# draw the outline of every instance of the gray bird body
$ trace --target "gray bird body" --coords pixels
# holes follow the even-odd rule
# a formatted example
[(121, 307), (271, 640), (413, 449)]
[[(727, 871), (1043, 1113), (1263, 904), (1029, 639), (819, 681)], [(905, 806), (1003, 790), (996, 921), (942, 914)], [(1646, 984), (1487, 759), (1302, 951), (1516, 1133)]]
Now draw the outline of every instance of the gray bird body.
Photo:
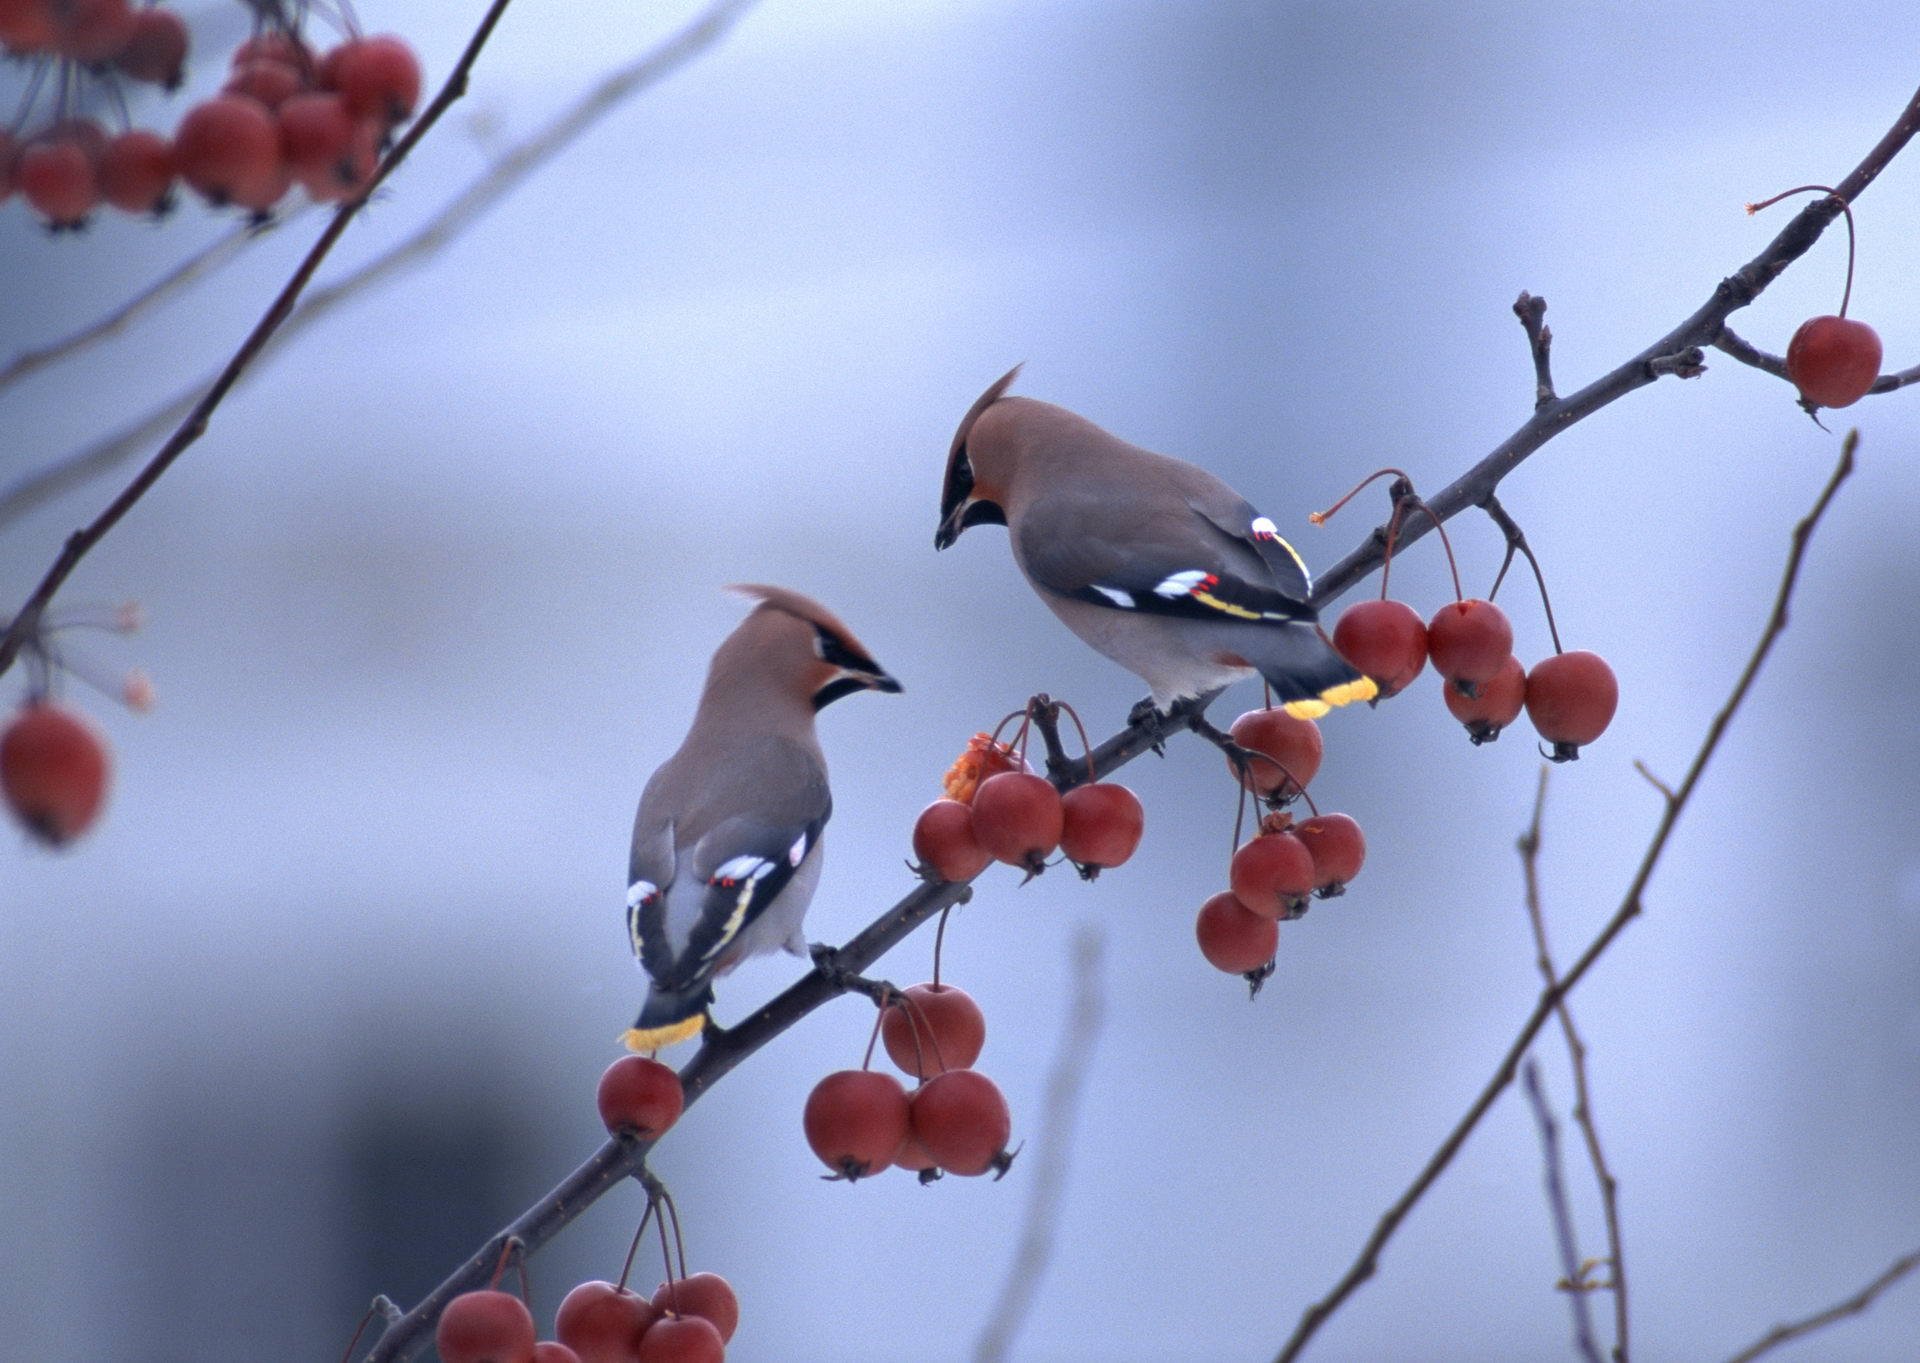
[(977, 401), (955, 437), (937, 546), (946, 547), (970, 524), (1004, 522), (1016, 563), (1046, 605), (1082, 640), (1147, 681), (1156, 706), (1210, 693), (1257, 672), (1269, 680), (1279, 700), (1317, 711), (1350, 698), (1359, 674), (1340, 659), (1316, 628), (1306, 568), (1272, 523), (1229, 486), (1196, 466), (1129, 444), (1066, 409), (1029, 398), (1004, 396), (1010, 373)]
[(692, 725), (678, 750), (648, 779), (636, 813), (629, 863), (628, 924), (631, 947), (649, 978), (649, 994), (627, 1044), (649, 1050), (698, 1031), (714, 980), (748, 957), (781, 949), (806, 954), (803, 921), (821, 874), (821, 837), (832, 808), (826, 763), (814, 729), (817, 709), (854, 689), (899, 690), (835, 618), (802, 596), (770, 588), (750, 588), (763, 602), (717, 650)]

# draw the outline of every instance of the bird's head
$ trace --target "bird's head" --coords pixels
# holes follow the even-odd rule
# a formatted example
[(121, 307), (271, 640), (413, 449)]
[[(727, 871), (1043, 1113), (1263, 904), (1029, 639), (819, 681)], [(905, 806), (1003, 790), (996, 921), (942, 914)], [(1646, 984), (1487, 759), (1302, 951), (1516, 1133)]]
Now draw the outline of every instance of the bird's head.
[(771, 680), (775, 686), (818, 710), (838, 699), (865, 689), (898, 694), (902, 685), (884, 670), (846, 626), (816, 601), (785, 588), (756, 584), (741, 584), (729, 588), (759, 603), (715, 657), (716, 675), (725, 667), (748, 669)]
[(978, 397), (961, 422), (950, 449), (941, 501), (941, 520), (935, 536), (936, 550), (950, 546), (967, 527), (983, 524), (1007, 524), (1003, 501), (1012, 471), (1014, 447), (1008, 440), (995, 438), (995, 423), (980, 424), (982, 416), (1001, 399), (1021, 369), (1017, 365)]

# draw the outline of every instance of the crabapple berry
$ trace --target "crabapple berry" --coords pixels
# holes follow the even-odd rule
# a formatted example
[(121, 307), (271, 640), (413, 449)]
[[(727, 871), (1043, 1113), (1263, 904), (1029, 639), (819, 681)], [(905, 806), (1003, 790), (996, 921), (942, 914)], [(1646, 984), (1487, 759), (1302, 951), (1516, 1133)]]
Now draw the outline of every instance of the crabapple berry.
[(1009, 771), (985, 779), (975, 793), (972, 810), (975, 834), (983, 847), (998, 861), (1025, 868), (1031, 876), (1044, 868), (1044, 859), (1057, 848), (1064, 828), (1064, 811), (1059, 793), (1051, 783), (1037, 774)]
[(1803, 322), (1790, 340), (1785, 359), (1787, 375), (1799, 390), (1804, 401), (1815, 406), (1835, 408), (1847, 407), (1866, 394), (1878, 377), (1882, 354), (1882, 343), (1873, 328), (1856, 320), (1825, 314)]
[(1230, 864), (1230, 890), (1249, 911), (1268, 919), (1297, 916), (1316, 884), (1313, 856), (1301, 839), (1285, 829), (1258, 833), (1236, 851)]
[(171, 192), (176, 173), (172, 145), (159, 134), (147, 129), (131, 129), (109, 140), (101, 154), (98, 165), (98, 183), (102, 197), (113, 206), (127, 213), (164, 213), (171, 202)]
[(1276, 920), (1252, 913), (1232, 892), (1221, 892), (1208, 899), (1201, 907), (1196, 924), (1196, 936), (1201, 952), (1210, 964), (1227, 973), (1244, 975), (1260, 970), (1275, 957), (1279, 925)]
[(881, 1018), (881, 1038), (890, 1057), (905, 1072), (923, 1080), (947, 1069), (971, 1067), (984, 1047), (986, 1026), (981, 1008), (965, 991), (951, 985), (930, 983), (912, 986), (904, 991), (905, 1002), (895, 1002), (887, 1007)]
[(418, 59), (404, 40), (389, 34), (348, 40), (328, 56), (324, 65), (328, 83), (340, 93), (350, 111), (357, 115), (378, 118), (392, 125), (411, 116), (420, 94), (422, 75)]
[(629, 1133), (641, 1139), (657, 1139), (677, 1122), (685, 1103), (680, 1079), (674, 1069), (651, 1057), (628, 1055), (614, 1061), (601, 1076), (597, 1093), (597, 1107), (608, 1132), (617, 1135)]
[(1476, 695), (1468, 696), (1452, 685), (1443, 687), (1443, 698), (1450, 713), (1464, 725), (1471, 740), (1476, 745), (1493, 741), (1504, 727), (1512, 723), (1524, 706), (1527, 674), (1518, 660), (1510, 654), (1504, 661), (1501, 670), (1490, 680), (1480, 685)]
[(453, 1298), (442, 1311), (436, 1329), (435, 1345), (443, 1363), (532, 1363), (536, 1339), (534, 1324), (525, 1304), (513, 1294), (495, 1290), (469, 1291)]
[(1365, 860), (1365, 839), (1357, 822), (1344, 813), (1330, 813), (1312, 816), (1295, 824), (1290, 831), (1307, 847), (1313, 861), (1316, 893), (1323, 897), (1339, 894), (1358, 873)]
[(908, 1098), (900, 1082), (888, 1074), (866, 1070), (842, 1070), (825, 1076), (810, 1093), (802, 1116), (807, 1142), (836, 1178), (851, 1181), (885, 1170), (908, 1128)]
[(969, 805), (958, 800), (942, 798), (928, 805), (916, 821), (911, 842), (919, 865), (915, 868), (920, 874), (951, 882), (965, 882), (980, 874), (993, 859), (991, 853), (981, 846), (974, 830), (973, 813)]
[(35, 701), (23, 708), (0, 735), (0, 788), (10, 809), (32, 834), (52, 846), (61, 846), (89, 829), (100, 811), (108, 784), (109, 768), (106, 744), (81, 717), (48, 701)]
[(1428, 655), (1428, 628), (1412, 608), (1401, 601), (1380, 599), (1360, 602), (1344, 611), (1335, 625), (1333, 636), (1335, 648), (1350, 664), (1377, 683), (1381, 700), (1397, 693), (1413, 681), (1424, 668)]
[(556, 1341), (543, 1341), (536, 1343), (531, 1363), (584, 1363), (574, 1350), (563, 1344)]
[(286, 172), (280, 153), (279, 132), (272, 114), (257, 99), (226, 93), (200, 103), (187, 111), (176, 130), (175, 153), (182, 179), (217, 207), (233, 202), (252, 207)]
[(177, 89), (181, 83), (188, 46), (188, 30), (183, 20), (171, 10), (156, 6), (134, 11), (132, 30), (126, 44), (113, 59), (114, 66), (132, 79), (159, 85), (168, 90)]
[(1512, 649), (1512, 628), (1505, 614), (1494, 602), (1478, 599), (1467, 599), (1443, 605), (1428, 624), (1428, 649), (1433, 665), (1447, 683), (1470, 694), (1497, 676)]
[(1598, 655), (1581, 649), (1558, 654), (1538, 662), (1526, 679), (1526, 705), (1528, 716), (1541, 737), (1554, 745), (1553, 760), (1562, 761), (1577, 757), (1577, 747), (1593, 742), (1605, 731), (1618, 705), (1618, 683), (1609, 665)]
[(637, 1350), (632, 1356), (634, 1363), (723, 1363), (725, 1352), (721, 1333), (712, 1322), (698, 1315), (665, 1316), (654, 1323), (640, 1339)]
[(1002, 1093), (989, 1078), (972, 1069), (952, 1069), (927, 1081), (913, 1093), (910, 1105), (912, 1132), (942, 1171), (971, 1178), (997, 1168), (1002, 1174), (1011, 1160), (1004, 1149), (1011, 1133), (1010, 1113)]
[(237, 65), (222, 88), (222, 94), (241, 95), (254, 99), (269, 110), (276, 111), (288, 100), (306, 89), (306, 79), (301, 69), (291, 62), (262, 58)]
[(658, 1313), (700, 1317), (714, 1325), (724, 1343), (731, 1340), (737, 1328), (739, 1317), (739, 1300), (725, 1277), (711, 1272), (701, 1272), (659, 1285), (651, 1301)]
[(76, 139), (37, 140), (21, 151), (15, 163), (14, 182), (23, 198), (56, 230), (82, 227), (100, 199), (94, 160)]
[(1083, 878), (1093, 879), (1100, 870), (1119, 866), (1129, 859), (1138, 846), (1143, 831), (1144, 813), (1139, 800), (1128, 788), (1114, 783), (1096, 782), (1075, 787), (1062, 798), (1063, 822), (1060, 846), (1065, 856), (1079, 867)]
[[(1264, 756), (1250, 760), (1247, 782), (1255, 795), (1291, 801), (1313, 778), (1321, 764), (1324, 750), (1321, 732), (1314, 721), (1289, 715), (1282, 707), (1245, 712), (1230, 725), (1229, 736), (1244, 749)], [(1238, 778), (1238, 772), (1229, 758), (1229, 767)]]
[(640, 1338), (658, 1318), (661, 1312), (646, 1298), (613, 1283), (595, 1280), (578, 1284), (564, 1298), (555, 1317), (554, 1333), (558, 1340), (576, 1352), (582, 1363), (630, 1363)]

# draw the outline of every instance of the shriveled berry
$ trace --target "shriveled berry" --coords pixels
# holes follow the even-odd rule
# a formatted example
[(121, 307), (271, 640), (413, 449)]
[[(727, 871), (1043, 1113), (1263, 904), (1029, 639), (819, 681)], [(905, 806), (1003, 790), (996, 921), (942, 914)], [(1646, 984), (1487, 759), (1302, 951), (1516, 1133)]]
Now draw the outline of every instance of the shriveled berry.
[(1003, 1174), (1010, 1160), (1005, 1148), (1011, 1133), (1010, 1113), (1003, 1095), (992, 1081), (974, 1069), (954, 1069), (930, 1079), (914, 1092), (911, 1102), (911, 1130), (942, 1171), (963, 1176), (978, 1176), (994, 1168)]
[(1030, 770), (1023, 756), (1013, 750), (1011, 744), (997, 742), (984, 732), (974, 733), (965, 748), (943, 776), (943, 790), (947, 797), (970, 805), (980, 783), (1001, 772)]
[(600, 1077), (596, 1102), (603, 1122), (611, 1134), (631, 1133), (641, 1139), (655, 1139), (672, 1127), (684, 1108), (684, 1094), (678, 1075), (672, 1068), (653, 1058), (630, 1054), (614, 1061)]
[(104, 801), (110, 772), (105, 742), (80, 716), (48, 701), (28, 703), (0, 734), (0, 788), (12, 813), (38, 838), (54, 847), (65, 844), (86, 831), (96, 819)]
[(1816, 406), (1835, 408), (1847, 407), (1866, 394), (1878, 377), (1882, 356), (1882, 343), (1873, 328), (1857, 320), (1824, 314), (1803, 322), (1790, 340), (1785, 361), (1788, 376), (1799, 390), (1804, 401)]
[(1382, 699), (1398, 693), (1414, 680), (1424, 668), (1428, 655), (1427, 626), (1406, 602), (1378, 599), (1357, 603), (1341, 613), (1333, 632), (1334, 647), (1350, 664), (1375, 681)]
[[(1229, 736), (1242, 747), (1262, 756), (1251, 759), (1248, 779), (1249, 787), (1258, 795), (1284, 801), (1294, 799), (1319, 771), (1323, 756), (1323, 739), (1315, 721), (1290, 715), (1281, 707), (1244, 712), (1230, 725)], [(1229, 770), (1238, 773), (1229, 759)]]
[(1341, 893), (1345, 885), (1357, 875), (1365, 860), (1365, 839), (1358, 823), (1348, 815), (1338, 812), (1316, 815), (1294, 824), (1291, 831), (1308, 850), (1312, 858), (1316, 893), (1324, 898)]
[(1137, 797), (1128, 788), (1114, 783), (1098, 782), (1075, 787), (1062, 798), (1063, 826), (1060, 842), (1062, 853), (1079, 867), (1082, 877), (1092, 880), (1100, 871), (1124, 864), (1136, 850), (1143, 833), (1144, 811)]
[(582, 1363), (631, 1363), (641, 1336), (655, 1323), (661, 1313), (648, 1299), (610, 1282), (595, 1280), (576, 1285), (563, 1300), (556, 1315), (554, 1332), (558, 1340), (576, 1352)]
[(1037, 774), (1007, 771), (983, 781), (974, 796), (972, 807), (974, 832), (980, 843), (996, 860), (1025, 868), (1031, 875), (1043, 869), (1045, 858), (1057, 848), (1064, 828), (1064, 811), (1059, 794), (1052, 784)]
[(494, 1290), (471, 1291), (454, 1297), (443, 1310), (436, 1328), (436, 1347), (442, 1363), (532, 1363), (536, 1339), (534, 1324), (525, 1304), (513, 1294)]
[(1244, 975), (1260, 970), (1273, 960), (1277, 947), (1278, 927), (1277, 920), (1252, 913), (1232, 892), (1221, 892), (1209, 898), (1201, 907), (1196, 924), (1196, 939), (1203, 955), (1211, 965), (1227, 973)]
[(912, 843), (920, 874), (951, 882), (965, 882), (977, 876), (993, 860), (992, 855), (980, 843), (975, 833), (972, 808), (967, 804), (951, 798), (933, 801), (923, 810), (914, 827)]
[(812, 1090), (804, 1107), (803, 1126), (809, 1145), (833, 1173), (833, 1177), (850, 1181), (885, 1170), (908, 1128), (908, 1099), (900, 1082), (884, 1072), (864, 1070), (844, 1070), (827, 1075)]
[(1618, 705), (1618, 683), (1609, 665), (1599, 655), (1582, 650), (1559, 653), (1536, 664), (1526, 679), (1526, 708), (1530, 720), (1542, 738), (1554, 745), (1552, 756), (1556, 761), (1577, 758), (1577, 748), (1596, 740), (1607, 728)]
[(889, 1004), (881, 1020), (882, 1039), (890, 1059), (904, 1071), (918, 1078), (928, 1078), (947, 1069), (971, 1067), (983, 1048), (987, 1029), (981, 1009), (967, 992), (949, 984), (917, 984), (903, 991), (906, 1001)]
[(1289, 830), (1257, 833), (1236, 851), (1230, 864), (1230, 887), (1235, 897), (1252, 912), (1267, 919), (1298, 916), (1316, 883), (1313, 859), (1305, 844)]
[(714, 1325), (724, 1343), (731, 1340), (737, 1328), (740, 1313), (738, 1299), (729, 1282), (718, 1273), (698, 1272), (659, 1286), (653, 1295), (652, 1303), (657, 1312), (700, 1317)]
[(1449, 712), (1464, 725), (1471, 740), (1476, 745), (1492, 741), (1518, 716), (1524, 705), (1526, 689), (1526, 673), (1519, 660), (1510, 654), (1495, 677), (1477, 687), (1477, 694), (1468, 696), (1452, 685), (1443, 687), (1443, 698)]
[(1497, 676), (1512, 650), (1512, 628), (1504, 612), (1494, 603), (1480, 599), (1468, 599), (1443, 605), (1428, 624), (1428, 651), (1434, 667), (1447, 683), (1470, 694)]

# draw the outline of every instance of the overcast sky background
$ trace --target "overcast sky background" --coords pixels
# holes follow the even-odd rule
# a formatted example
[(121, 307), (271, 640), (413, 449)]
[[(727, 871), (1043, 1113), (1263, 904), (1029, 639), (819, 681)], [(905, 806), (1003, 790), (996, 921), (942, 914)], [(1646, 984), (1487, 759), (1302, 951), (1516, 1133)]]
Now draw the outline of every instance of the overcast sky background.
[[(1318, 531), (1304, 517), (1387, 462), (1435, 492), (1527, 417), (1534, 383), (1512, 299), (1545, 295), (1562, 391), (1584, 384), (1668, 330), (1787, 221), (1741, 203), (1850, 170), (1914, 92), (1909, 6), (1134, 3), (765, 3), (709, 56), (605, 121), (432, 263), (337, 313), (267, 365), (68, 586), (63, 602), (141, 601), (144, 634), (81, 645), (108, 673), (143, 666), (161, 702), (135, 718), (69, 685), (113, 740), (119, 778), (99, 831), (64, 855), (1, 838), (0, 1332), (22, 1359), (334, 1359), (373, 1292), (409, 1303), (597, 1146), (592, 1087), (642, 994), (621, 924), (626, 839), (639, 786), (682, 737), (711, 651), (743, 611), (721, 583), (780, 581), (827, 601), (907, 688), (825, 712), (837, 804), (811, 934), (843, 941), (907, 890), (907, 832), (965, 738), (1044, 689), (1112, 733), (1142, 687), (1056, 627), (990, 527), (934, 554), (941, 466), (956, 420), (999, 373), (1135, 442), (1206, 464), (1271, 514), (1317, 569), (1356, 545), (1386, 509), (1375, 495)], [(1515, 852), (1540, 764), (1525, 729), (1472, 749), (1427, 676), (1393, 703), (1330, 717), (1318, 798), (1363, 822), (1372, 854), (1353, 890), (1283, 930), (1278, 973), (1254, 1005), (1193, 946), (1192, 914), (1224, 882), (1233, 800), (1217, 754), (1190, 740), (1126, 769), (1149, 814), (1139, 856), (1095, 884), (991, 870), (948, 932), (947, 973), (988, 1011), (986, 1054), (1028, 1153), (1005, 1181), (822, 1183), (798, 1128), (807, 1089), (860, 1057), (872, 1015), (853, 998), (821, 1010), (715, 1089), (658, 1150), (700, 1267), (727, 1274), (744, 1302), (734, 1361), (966, 1359), (1004, 1278), (1043, 1147), (1074, 1141), (1055, 1254), (1013, 1356), (1048, 1363), (1269, 1358), (1481, 1087), (1538, 993)], [(1759, 632), (1788, 543), (1857, 418), (1863, 463), (1816, 538), (1790, 628), (1684, 820), (1636, 921), (1577, 993), (1601, 1131), (1620, 1181), (1638, 1358), (1711, 1359), (1847, 1295), (1920, 1240), (1920, 865), (1913, 825), (1918, 393), (1871, 399), (1816, 429), (1779, 381), (1715, 355), (1704, 378), (1644, 389), (1547, 446), (1501, 488), (1549, 572), (1563, 638), (1611, 659), (1623, 690), (1613, 730), (1551, 781), (1542, 872), (1553, 943), (1568, 962), (1614, 910), (1660, 813), (1633, 760), (1677, 781)], [(1529, 1360), (1572, 1355), (1533, 1122), (1516, 1091), (1503, 1098), (1309, 1355), (1323, 1360)], [(348, 234), (322, 279), (378, 254), (608, 66), (674, 30), (696, 7), (518, 3), (478, 65), (471, 94)], [(227, 356), (319, 227), (310, 215), (112, 342), (0, 395), (0, 483), (122, 423)], [(16, 201), (0, 209), (0, 358), (81, 325), (227, 226), (204, 209), (48, 240)], [(1879, 328), (1891, 369), (1916, 359), (1920, 154), (1909, 150), (1862, 201), (1854, 314)], [(1106, 1016), (1077, 1127), (1049, 1130), (1040, 1112), (1071, 989), (1070, 943), (1087, 924), (1104, 934)], [(642, 1198), (610, 1196), (532, 1262), (541, 1322), (575, 1280), (615, 1276)], [(1776, 353), (1802, 318), (1837, 307), (1846, 253), (1836, 230), (1735, 324)], [(0, 528), (0, 586), (17, 601), (115, 484), (105, 479)], [(1788, 1356), (1862, 1362), (1912, 1357), (1920, 1284)], [(370, 28), (407, 24), (434, 81), (448, 70), (481, 6), (369, 4)], [(719, 1017), (738, 1019), (797, 975), (786, 959), (745, 966), (720, 990)], [(197, 10), (193, 93), (217, 86), (238, 11)], [(1448, 589), (1431, 539), (1395, 567), (1395, 591), (1430, 613)], [(1454, 540), (1471, 591), (1490, 585), (1501, 542), (1484, 518), (1461, 517)], [(1568, 1129), (1567, 1166), (1583, 1253), (1605, 1253), (1598, 1199)], [(1529, 662), (1549, 643), (1520, 580), (1502, 592)], [(930, 933), (882, 963), (901, 984), (927, 977)], [(1551, 1034), (1537, 1048), (1563, 1119), (1572, 1082)], [(183, 100), (135, 106), (170, 123)]]

